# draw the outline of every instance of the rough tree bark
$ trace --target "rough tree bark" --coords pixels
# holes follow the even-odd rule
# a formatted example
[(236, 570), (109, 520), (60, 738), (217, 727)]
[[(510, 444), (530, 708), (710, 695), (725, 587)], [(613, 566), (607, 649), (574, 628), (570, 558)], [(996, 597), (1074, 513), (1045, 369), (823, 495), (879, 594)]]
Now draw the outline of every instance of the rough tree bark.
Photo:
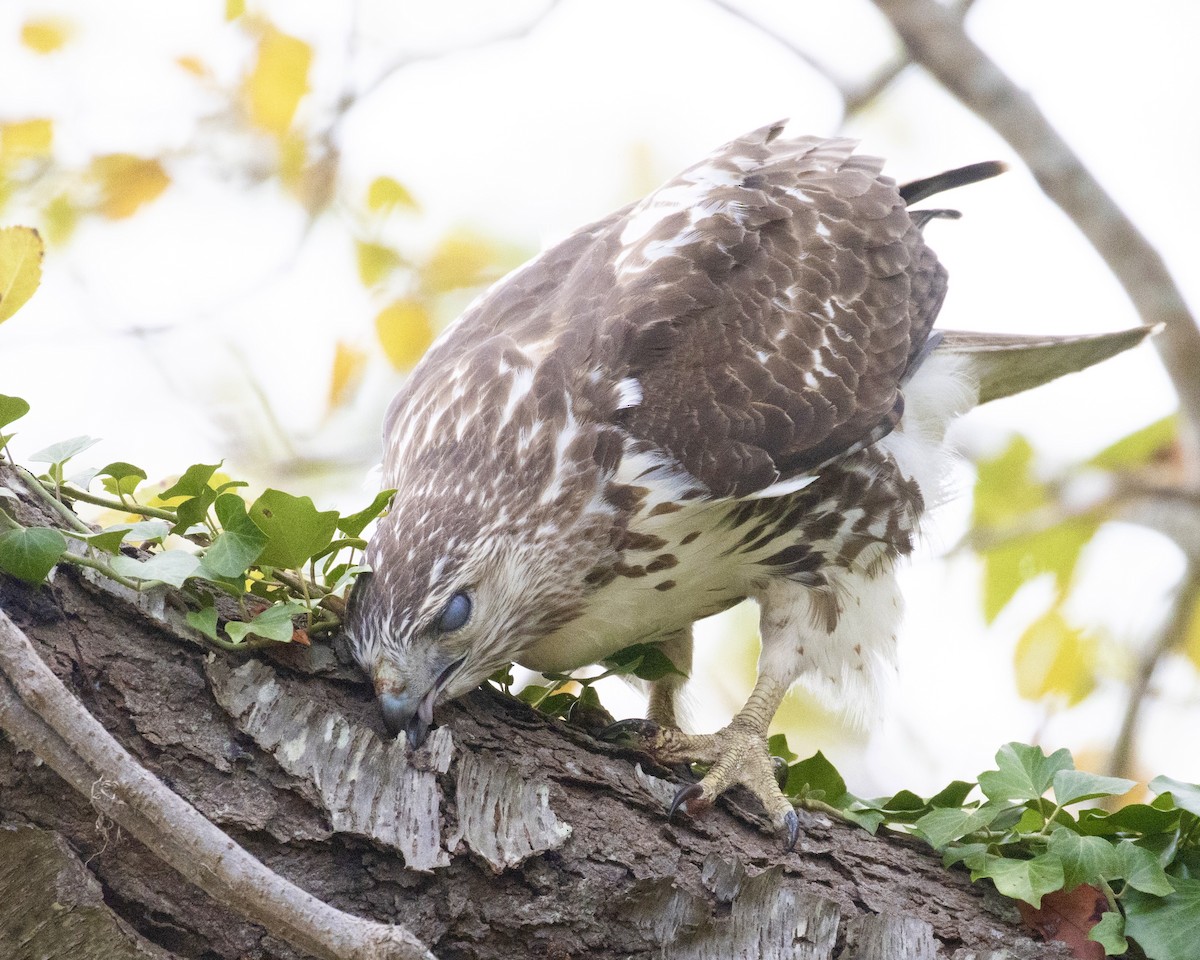
[[(789, 855), (751, 804), (734, 795), (702, 819), (667, 823), (664, 808), (674, 791), (673, 774), (495, 693), (479, 691), (441, 712), (442, 726), (412, 758), (385, 735), (368, 687), (332, 647), (282, 648), (275, 655), (252, 658), (213, 653), (200, 644), (162, 594), (130, 595), (73, 567), (39, 589), (0, 577), (0, 606), (68, 689), (141, 764), (270, 868), (342, 912), (404, 926), (443, 960), (463, 958), (777, 958), (903, 960), (1066, 957), (1058, 946), (1034, 942), (1022, 929), (1014, 906), (908, 839), (868, 834), (820, 816), (806, 816), (798, 849)], [(219, 904), (97, 810), (107, 810), (103, 776), (83, 795), (8, 734), (0, 738), (0, 957), (20, 960), (292, 959), (309, 955), (244, 918), (236, 903)], [(0, 485), (21, 486), (8, 469), (0, 466)]]

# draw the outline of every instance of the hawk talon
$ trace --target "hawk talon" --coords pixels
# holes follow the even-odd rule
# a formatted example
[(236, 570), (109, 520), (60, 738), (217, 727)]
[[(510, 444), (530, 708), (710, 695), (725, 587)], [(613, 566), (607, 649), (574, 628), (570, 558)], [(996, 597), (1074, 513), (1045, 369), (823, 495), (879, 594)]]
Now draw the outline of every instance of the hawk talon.
[(786, 852), (791, 853), (794, 849), (797, 843), (800, 827), (800, 823), (798, 815), (794, 809), (784, 815), (784, 825), (787, 829), (788, 839), (786, 846)]
[(629, 718), (612, 723), (597, 732), (597, 738), (605, 742), (638, 745), (632, 741), (643, 742), (656, 742), (661, 732), (661, 726), (652, 720), (639, 718)]
[(788, 762), (781, 757), (772, 756), (771, 759), (774, 777), (781, 791), (786, 789), (788, 773)]
[(696, 800), (703, 800), (704, 790), (701, 783), (693, 783), (682, 787), (677, 791), (670, 805), (667, 816), (667, 821), (671, 823), (676, 812), (682, 807), (690, 816), (691, 812), (688, 808), (688, 804)]

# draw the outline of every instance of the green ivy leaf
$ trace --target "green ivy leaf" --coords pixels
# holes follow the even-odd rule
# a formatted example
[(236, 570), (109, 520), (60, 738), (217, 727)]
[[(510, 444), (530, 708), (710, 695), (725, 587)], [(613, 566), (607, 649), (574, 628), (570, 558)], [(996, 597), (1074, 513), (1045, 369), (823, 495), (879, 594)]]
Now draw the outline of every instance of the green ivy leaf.
[(957, 780), (952, 782), (932, 797), (929, 802), (931, 807), (961, 807), (967, 797), (975, 787), (976, 783)]
[(1054, 774), (1052, 783), (1056, 802), (1061, 805), (1110, 796), (1120, 796), (1128, 792), (1136, 786), (1136, 781), (1115, 777), (1099, 775), (1073, 769), (1063, 769)]
[(109, 528), (97, 533), (81, 536), (91, 546), (105, 553), (116, 554), (125, 538), (125, 530)]
[(189, 611), (184, 615), (187, 623), (214, 641), (219, 641), (220, 637), (217, 631), (218, 615), (215, 607), (207, 607), (197, 611)]
[(1089, 939), (1101, 944), (1104, 948), (1106, 956), (1123, 956), (1129, 951), (1128, 943), (1124, 935), (1125, 925), (1125, 917), (1119, 912), (1105, 912), (1100, 919), (1091, 929), (1088, 934)]
[(339, 519), (337, 511), (318, 511), (310, 498), (293, 496), (278, 490), (268, 489), (250, 507), (249, 514), (257, 527), (269, 537), (258, 562), (264, 566), (298, 568), (331, 543)]
[(184, 550), (170, 550), (152, 555), (149, 559), (142, 561), (123, 555), (114, 556), (110, 564), (113, 570), (123, 576), (150, 582), (160, 582), (177, 588), (181, 587), (188, 578), (202, 573), (198, 557)]
[(174, 484), (159, 494), (159, 500), (168, 501), (179, 498), (200, 496), (209, 488), (209, 482), (222, 463), (215, 464), (196, 464), (189, 466)]
[(837, 807), (847, 796), (847, 788), (844, 780), (833, 765), (819, 750), (812, 756), (789, 766), (784, 793), (792, 797), (803, 796), (821, 800)]
[(911, 791), (901, 790), (883, 802), (881, 806), (883, 810), (890, 812), (908, 813), (928, 810), (930, 803)]
[(1041, 798), (1051, 786), (1056, 772), (1073, 768), (1073, 760), (1069, 751), (1064, 748), (1047, 757), (1041, 748), (1017, 743), (1008, 743), (998, 751), (995, 758), (998, 769), (980, 774), (979, 785), (984, 794), (991, 800), (1036, 800)]
[(392, 490), (382, 490), (366, 508), (354, 514), (339, 517), (337, 524), (338, 529), (347, 536), (352, 538), (359, 537), (367, 525), (383, 513), (390, 503), (396, 491)]
[(671, 674), (687, 676), (679, 670), (663, 652), (659, 644), (644, 643), (632, 645), (616, 652), (602, 661), (604, 665), (617, 674), (631, 674), (641, 679), (653, 682)]
[(564, 715), (575, 705), (577, 698), (573, 693), (561, 692), (550, 695), (539, 704), (538, 708), (540, 712), (552, 717), (559, 717)]
[(1164, 776), (1160, 776), (1149, 782), (1149, 789), (1155, 793), (1161, 795), (1170, 794), (1176, 807), (1200, 817), (1200, 785), (1188, 783)]
[(218, 493), (214, 488), (205, 485), (199, 493), (183, 500), (175, 506), (176, 522), (172, 529), (173, 533), (181, 535), (194, 527), (204, 524), (210, 507), (215, 503)]
[(55, 443), (31, 455), (28, 460), (37, 463), (47, 463), (59, 468), (69, 460), (93, 446), (99, 442), (99, 438), (82, 435), (73, 438)]
[(986, 804), (975, 808), (944, 808), (934, 809), (917, 820), (914, 825), (914, 829), (926, 838), (927, 842), (936, 850), (940, 850), (948, 844), (988, 827), (1000, 812), (1007, 808), (1000, 805)]
[(972, 867), (972, 880), (988, 877), (1002, 895), (1027, 902), (1035, 908), (1039, 908), (1044, 895), (1063, 888), (1064, 876), (1063, 865), (1056, 856), (1044, 854), (1029, 860), (1019, 860), (990, 855), (983, 857), (977, 866)]
[(942, 852), (943, 865), (948, 868), (961, 860), (969, 869), (978, 864), (982, 864), (988, 854), (989, 844), (975, 842), (977, 843), (949, 843)]
[(96, 476), (101, 477), (104, 488), (109, 493), (122, 498), (133, 494), (139, 484), (147, 478), (146, 472), (135, 465), (124, 462), (115, 462), (109, 464), (97, 471)]
[(771, 756), (781, 758), (787, 763), (792, 763), (799, 759), (798, 755), (792, 752), (789, 747), (787, 741), (786, 734), (779, 733), (770, 736), (768, 739), (768, 751)]
[(50, 571), (67, 550), (67, 542), (61, 531), (48, 527), (30, 527), (8, 530), (0, 535), (0, 569), (30, 584), (40, 584)]
[(517, 698), (523, 702), (530, 705), (535, 705), (546, 696), (555, 687), (544, 685), (528, 684), (517, 693)]
[(4, 427), (26, 415), (30, 409), (28, 402), (21, 398), (0, 394), (0, 427)]
[(227, 578), (242, 577), (259, 556), (267, 542), (268, 538), (255, 524), (248, 515), (244, 501), (237, 494), (226, 493), (218, 496), (214, 504), (214, 509), (222, 531), (205, 552), (201, 561), (204, 570), (217, 576)]
[(1136, 941), (1146, 955), (1154, 960), (1195, 960), (1197, 945), (1200, 941), (1200, 879), (1175, 879), (1175, 893), (1165, 897), (1155, 896), (1135, 890), (1127, 890), (1122, 898), (1126, 916), (1125, 936)]
[(1114, 847), (1104, 839), (1092, 836), (1083, 836), (1066, 827), (1058, 827), (1051, 833), (1047, 848), (1049, 853), (1060, 858), (1063, 872), (1063, 888), (1069, 890), (1083, 883), (1094, 885), (1115, 878), (1120, 872), (1119, 859)]
[(307, 612), (304, 605), (294, 601), (285, 601), (273, 605), (260, 613), (249, 622), (235, 621), (228, 622), (225, 627), (226, 632), (235, 643), (241, 643), (251, 634), (269, 640), (279, 642), (289, 642), (292, 638), (295, 628), (291, 618)]
[(1078, 827), (1081, 832), (1102, 836), (1125, 832), (1132, 832), (1144, 834), (1155, 834), (1172, 830), (1178, 825), (1180, 814), (1172, 805), (1170, 810), (1144, 804), (1129, 804), (1113, 812), (1097, 809), (1088, 809), (1080, 813)]
[(364, 550), (368, 542), (360, 538), (347, 537), (333, 540), (329, 545), (311, 558), (313, 563), (326, 559), (326, 566), (332, 564), (334, 559), (339, 552), (348, 548)]
[(511, 688), (515, 681), (512, 673), (511, 664), (498, 670), (488, 678), (489, 682), (496, 684), (505, 692), (510, 692)]
[(1124, 879), (1129, 886), (1144, 893), (1156, 896), (1166, 896), (1174, 892), (1174, 887), (1164, 870), (1158, 857), (1154, 852), (1139, 845), (1131, 840), (1124, 840), (1114, 848), (1117, 859), (1117, 877)]
[(326, 587), (334, 593), (339, 593), (347, 586), (355, 581), (359, 574), (370, 571), (370, 567), (361, 564), (351, 566), (341, 565), (330, 573), (326, 580)]
[(151, 519), (129, 523), (115, 524), (109, 527), (104, 531), (122, 531), (124, 541), (137, 543), (160, 542), (166, 538), (171, 531), (171, 526), (168, 522), (158, 519)]

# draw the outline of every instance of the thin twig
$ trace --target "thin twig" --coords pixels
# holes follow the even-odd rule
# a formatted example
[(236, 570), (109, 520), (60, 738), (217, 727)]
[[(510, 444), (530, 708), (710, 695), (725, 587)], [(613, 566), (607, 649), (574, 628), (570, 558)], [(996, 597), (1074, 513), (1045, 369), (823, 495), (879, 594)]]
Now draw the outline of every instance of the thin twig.
[[(823, 78), (836, 90), (842, 101), (842, 117), (843, 121), (865, 109), (886, 90), (913, 61), (906, 55), (897, 56), (881, 66), (865, 81), (854, 83), (842, 79), (826, 64), (802, 47), (728, 0), (708, 0), (711, 4), (759, 31), (790, 52)], [(966, 15), (977, 0), (957, 0), (949, 9), (960, 19)]]
[[(95, 806), (181, 874), (220, 902), (303, 951), (327, 960), (436, 960), (405, 927), (377, 923), (338, 911), (270, 870), (144, 768), (93, 718), (42, 661), (23, 632), (0, 609), (0, 727), (22, 747), (35, 753)], [(105, 790), (92, 789), (103, 779)]]
[(1135, 775), (1132, 769), (1138, 728), (1145, 702), (1149, 693), (1152, 679), (1163, 657), (1183, 643), (1200, 598), (1200, 564), (1189, 558), (1167, 622), (1157, 639), (1143, 652), (1129, 690), (1121, 725), (1110, 754), (1108, 769), (1109, 775), (1127, 777)]
[(899, 34), (914, 62), (925, 68), (951, 93), (1004, 138), (1026, 164), (1047, 196), (1067, 214), (1108, 265), (1147, 325), (1164, 324), (1164, 331), (1154, 342), (1176, 390), (1185, 423), (1180, 433), (1186, 448), (1188, 484), (1195, 486), (1200, 478), (1200, 352), (1200, 329), (1157, 251), (1098, 183), (1028, 94), (1018, 87), (988, 55), (965, 34), (961, 18), (933, 0), (872, 0)]

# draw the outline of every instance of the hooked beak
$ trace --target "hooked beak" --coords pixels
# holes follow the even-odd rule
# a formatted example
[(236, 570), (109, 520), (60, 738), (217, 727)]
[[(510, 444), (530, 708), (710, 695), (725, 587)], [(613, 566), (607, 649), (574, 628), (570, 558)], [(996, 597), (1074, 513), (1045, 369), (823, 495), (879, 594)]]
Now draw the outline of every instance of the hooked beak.
[(453, 662), (443, 670), (431, 688), (422, 696), (418, 698), (409, 694), (385, 689), (379, 693), (378, 698), (385, 724), (391, 734), (397, 736), (404, 731), (409, 748), (416, 748), (423, 744), (427, 737), (433, 720), (433, 709), (437, 699), (444, 690), (453, 676), (466, 660), (464, 656)]

